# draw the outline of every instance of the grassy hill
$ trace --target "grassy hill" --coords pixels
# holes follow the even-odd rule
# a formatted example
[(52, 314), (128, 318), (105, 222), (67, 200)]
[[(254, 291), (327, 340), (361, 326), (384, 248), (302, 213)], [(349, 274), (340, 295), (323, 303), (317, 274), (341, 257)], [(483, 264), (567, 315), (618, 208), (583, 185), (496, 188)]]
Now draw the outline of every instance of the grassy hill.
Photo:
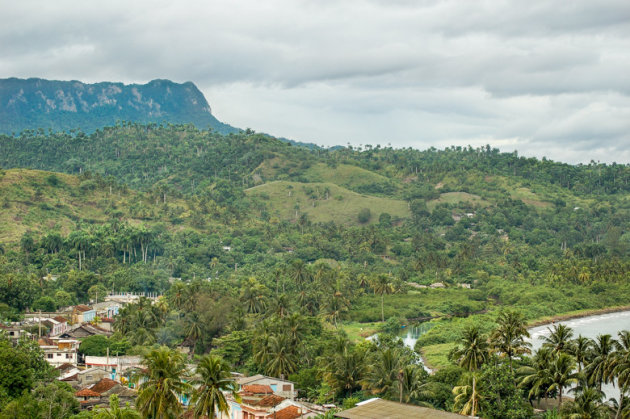
[(119, 186), (100, 184), (94, 180), (66, 174), (24, 169), (12, 169), (0, 171), (0, 242), (17, 242), (26, 231), (50, 232), (55, 231), (65, 235), (81, 224), (98, 224), (114, 219), (125, 220), (132, 224), (151, 223), (162, 221), (168, 222), (168, 209), (183, 208), (183, 202), (175, 200), (159, 207), (146, 201), (142, 195)]
[(371, 222), (377, 221), (381, 213), (389, 213), (392, 217), (405, 218), (410, 215), (407, 202), (400, 200), (364, 195), (354, 192), (332, 183), (324, 182), (305, 183), (285, 181), (274, 181), (245, 190), (248, 195), (259, 197), (268, 203), (274, 215), (283, 220), (296, 220), (302, 213), (307, 214), (309, 220), (315, 222), (323, 222), (332, 221), (343, 224), (355, 224), (360, 210), (366, 208), (370, 209), (372, 216)]

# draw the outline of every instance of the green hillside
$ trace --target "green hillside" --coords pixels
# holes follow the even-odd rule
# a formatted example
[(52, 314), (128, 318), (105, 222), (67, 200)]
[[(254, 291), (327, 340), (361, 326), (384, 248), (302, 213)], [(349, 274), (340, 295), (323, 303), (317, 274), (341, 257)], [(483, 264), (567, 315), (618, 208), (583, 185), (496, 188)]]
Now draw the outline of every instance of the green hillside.
[(407, 203), (403, 201), (360, 194), (331, 183), (321, 183), (317, 182), (305, 183), (282, 181), (275, 181), (250, 188), (245, 191), (248, 195), (257, 197), (268, 203), (272, 214), (283, 220), (297, 220), (302, 214), (306, 214), (309, 220), (315, 222), (333, 222), (341, 224), (358, 224), (357, 217), (361, 209), (369, 209), (372, 215), (371, 222), (377, 221), (380, 213), (387, 213), (396, 218), (408, 218), (410, 214)]
[(94, 224), (101, 224), (115, 220), (125, 221), (134, 224), (163, 222), (170, 223), (169, 212), (180, 211), (185, 218), (182, 200), (170, 200), (165, 204), (157, 205), (142, 194), (132, 191), (125, 187), (99, 179), (26, 169), (9, 169), (0, 172), (0, 241), (5, 243), (18, 242), (27, 231), (39, 234), (54, 232), (66, 235), (82, 226)]

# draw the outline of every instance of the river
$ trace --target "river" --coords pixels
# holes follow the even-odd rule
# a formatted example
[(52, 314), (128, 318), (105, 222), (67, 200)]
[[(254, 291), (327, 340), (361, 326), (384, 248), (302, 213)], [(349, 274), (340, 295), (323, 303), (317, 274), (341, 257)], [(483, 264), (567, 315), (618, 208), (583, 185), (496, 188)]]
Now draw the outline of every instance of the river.
[[(556, 322), (555, 324), (563, 324), (573, 329), (574, 332), (573, 339), (580, 335), (593, 339), (600, 334), (611, 334), (616, 340), (618, 331), (626, 330), (630, 330), (630, 311), (623, 311), (621, 312), (609, 313)], [(549, 336), (552, 324), (548, 324), (529, 329), (531, 337), (529, 341), (532, 345), (532, 351), (539, 349), (543, 342), (540, 338), (545, 336)], [(606, 399), (612, 397), (619, 398), (619, 390), (611, 384), (606, 384), (601, 388), (606, 394)]]

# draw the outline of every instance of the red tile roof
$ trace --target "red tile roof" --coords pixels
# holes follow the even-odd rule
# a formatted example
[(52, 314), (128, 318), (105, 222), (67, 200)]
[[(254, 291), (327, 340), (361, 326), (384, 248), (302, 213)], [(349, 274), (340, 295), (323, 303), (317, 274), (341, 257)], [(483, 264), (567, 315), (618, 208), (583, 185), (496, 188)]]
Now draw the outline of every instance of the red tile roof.
[(296, 419), (300, 417), (301, 415), (301, 411), (295, 406), (289, 406), (285, 408), (272, 414), (271, 418), (278, 419)]
[(57, 317), (53, 317), (53, 319), (61, 323), (67, 322), (67, 319), (65, 317), (61, 316), (55, 316)]
[(285, 400), (285, 398), (277, 395), (272, 394), (267, 396), (266, 396), (261, 399), (255, 403), (256, 406), (267, 407), (274, 407), (281, 403), (281, 402)]
[(89, 389), (83, 389), (81, 390), (76, 392), (75, 395), (77, 397), (100, 397), (100, 393), (98, 393)]
[(109, 390), (114, 387), (118, 384), (117, 382), (111, 379), (107, 378), (102, 378), (101, 380), (90, 387), (90, 390), (95, 392), (99, 394), (99, 395)]
[(254, 385), (243, 385), (241, 390), (245, 393), (254, 394), (273, 394), (273, 392), (272, 388), (268, 385), (252, 384)]
[(77, 311), (84, 312), (92, 310), (93, 309), (86, 305), (79, 305), (75, 306), (75, 308)]

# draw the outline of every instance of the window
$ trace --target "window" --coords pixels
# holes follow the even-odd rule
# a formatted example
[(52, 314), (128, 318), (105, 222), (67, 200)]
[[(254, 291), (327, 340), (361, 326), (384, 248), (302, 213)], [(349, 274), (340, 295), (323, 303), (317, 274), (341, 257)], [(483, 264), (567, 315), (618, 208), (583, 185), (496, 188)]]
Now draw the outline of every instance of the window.
[(93, 376), (89, 375), (86, 377), (87, 382), (88, 381), (92, 381), (93, 380)]
[(283, 390), (284, 392), (288, 392), (291, 391), (291, 385), (289, 384), (284, 384), (283, 386)]
[(72, 359), (71, 354), (66, 354), (66, 359), (71, 359), (71, 357)]
[(53, 354), (47, 354), (47, 358), (50, 359), (54, 358), (53, 357)]

